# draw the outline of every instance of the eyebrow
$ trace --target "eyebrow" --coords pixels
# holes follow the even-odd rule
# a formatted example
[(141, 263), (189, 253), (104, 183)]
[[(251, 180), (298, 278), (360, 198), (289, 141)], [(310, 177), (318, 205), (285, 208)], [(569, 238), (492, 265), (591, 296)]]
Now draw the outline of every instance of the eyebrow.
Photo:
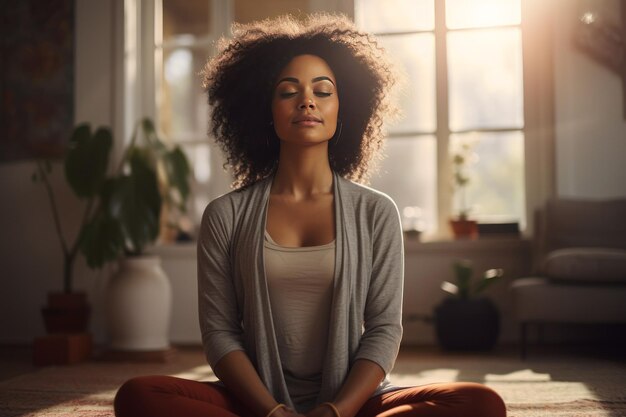
[[(282, 82), (290, 82), (297, 83), (301, 82), (297, 78), (293, 77), (285, 77), (278, 81), (276, 85), (280, 84)], [(311, 80), (314, 83), (326, 80), (330, 82), (334, 85), (336, 84), (327, 76), (318, 76), (320, 77), (316, 77)]]

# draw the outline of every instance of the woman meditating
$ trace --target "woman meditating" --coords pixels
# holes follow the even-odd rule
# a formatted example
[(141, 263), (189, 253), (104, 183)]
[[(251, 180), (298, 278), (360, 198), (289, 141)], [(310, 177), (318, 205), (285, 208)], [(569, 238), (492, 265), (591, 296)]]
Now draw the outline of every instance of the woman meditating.
[(389, 196), (358, 183), (366, 180), (369, 166), (379, 157), (383, 138), (382, 119), (390, 110), (386, 97), (394, 76), (374, 38), (358, 31), (345, 17), (314, 15), (303, 23), (287, 17), (234, 27), (234, 38), (222, 41), (220, 52), (206, 65), (204, 81), (212, 111), (212, 132), (234, 174), (236, 190), (211, 201), (204, 213), (198, 240), (198, 275), (200, 324), (206, 357), (220, 382), (200, 382), (165, 376), (136, 377), (122, 385), (115, 399), (116, 416), (251, 417), (353, 417), (396, 416), (505, 417), (504, 401), (492, 390), (478, 383), (443, 383), (409, 387), (394, 387), (387, 379), (396, 358), (402, 336), (403, 242), (398, 210)]

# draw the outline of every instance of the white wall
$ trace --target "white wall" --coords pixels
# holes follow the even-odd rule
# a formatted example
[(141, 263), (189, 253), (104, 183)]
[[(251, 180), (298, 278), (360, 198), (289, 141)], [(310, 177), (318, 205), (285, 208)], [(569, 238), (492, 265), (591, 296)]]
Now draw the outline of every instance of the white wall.
[[(574, 47), (571, 41), (576, 22), (579, 1), (561, 0), (558, 9), (560, 18), (556, 22), (554, 29), (555, 41), (555, 74), (556, 162), (557, 192), (560, 196), (592, 198), (603, 198), (626, 197), (626, 121), (623, 116), (624, 100), (622, 91), (622, 82), (617, 74), (610, 71)], [(620, 0), (595, 0), (586, 4), (592, 4), (604, 13), (603, 17), (615, 22), (620, 17)], [(626, 7), (626, 3), (622, 2), (622, 7)]]
[[(0, 164), (0, 194), (3, 200), (0, 206), (2, 229), (0, 236), (0, 273), (2, 277), (2, 290), (0, 294), (0, 343), (29, 343), (35, 337), (45, 334), (40, 311), (46, 301), (46, 294), (50, 291), (61, 291), (63, 284), (63, 261), (61, 247), (55, 231), (51, 209), (43, 185), (31, 183), (31, 176), (36, 166), (31, 160)], [(103, 124), (111, 125), (113, 121), (113, 29), (113, 0), (82, 0), (76, 2), (76, 6), (75, 95), (75, 122), (89, 121), (94, 126)], [(61, 162), (53, 163), (51, 179), (59, 207), (63, 230), (67, 240), (73, 242), (77, 233), (84, 205), (74, 197), (65, 182)], [(92, 320), (92, 327), (98, 339), (102, 338), (102, 321), (99, 294), (109, 271), (94, 272), (87, 268), (83, 259), (78, 257), (75, 270), (75, 289), (88, 291), (94, 310)]]

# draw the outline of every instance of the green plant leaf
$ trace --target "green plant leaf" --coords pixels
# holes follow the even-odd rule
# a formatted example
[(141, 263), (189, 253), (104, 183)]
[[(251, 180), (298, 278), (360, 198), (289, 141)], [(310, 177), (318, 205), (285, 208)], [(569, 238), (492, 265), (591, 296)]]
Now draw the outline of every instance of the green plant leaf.
[(154, 135), (156, 134), (156, 130), (154, 126), (154, 124), (150, 118), (143, 118), (141, 122), (141, 125), (144, 132), (147, 136), (150, 135)]
[(85, 225), (80, 236), (80, 248), (90, 268), (101, 268), (105, 263), (116, 259), (119, 255), (124, 245), (124, 237), (119, 222), (104, 210), (100, 210), (96, 214), (92, 221)]
[(165, 171), (169, 187), (168, 192), (169, 198), (181, 211), (186, 211), (185, 203), (190, 193), (189, 178), (191, 173), (191, 169), (187, 159), (181, 148), (177, 146), (163, 155)]
[(500, 280), (504, 275), (504, 270), (500, 268), (496, 268), (494, 269), (490, 269), (485, 272), (482, 280), (477, 283), (474, 289), (474, 294), (478, 294), (483, 291), (492, 284)]
[(456, 277), (458, 290), (458, 294), (460, 298), (468, 298), (470, 294), (470, 285), (471, 277), (473, 273), (473, 269), (471, 261), (464, 260), (454, 262), (453, 267)]
[(138, 198), (145, 202), (148, 209), (158, 218), (160, 213), (162, 200), (159, 192), (157, 174), (155, 164), (149, 159), (149, 155), (139, 152), (134, 152), (131, 156), (130, 160), (131, 170), (131, 176), (135, 179), (134, 185)]
[(167, 151), (166, 145), (159, 139), (157, 134), (156, 129), (152, 120), (148, 118), (144, 118), (141, 122), (141, 127), (143, 131), (144, 137), (147, 143), (148, 148), (160, 155)]
[(109, 128), (99, 128), (92, 137), (89, 124), (81, 124), (75, 128), (70, 141), (68, 150), (65, 161), (65, 172), (66, 178), (76, 195), (82, 198), (89, 198), (98, 195), (105, 178), (108, 164), (109, 156), (112, 145), (112, 136)]
[(128, 175), (122, 175), (112, 182), (112, 187), (107, 203), (108, 210), (119, 223), (124, 237), (126, 251), (132, 253), (141, 253), (147, 245), (151, 243), (157, 238), (159, 231), (159, 221), (161, 206), (161, 198), (159, 193), (156, 173), (148, 158), (147, 153), (135, 149), (129, 156), (130, 171)]
[(448, 281), (444, 281), (441, 285), (441, 289), (450, 294), (454, 295), (458, 295), (459, 291), (458, 286)]

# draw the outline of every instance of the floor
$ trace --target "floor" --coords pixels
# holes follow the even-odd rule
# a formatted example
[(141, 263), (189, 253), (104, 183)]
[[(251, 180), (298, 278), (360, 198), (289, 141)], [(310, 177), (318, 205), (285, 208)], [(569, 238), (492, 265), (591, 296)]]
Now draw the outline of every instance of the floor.
[[(626, 346), (604, 344), (600, 346), (545, 345), (531, 347), (527, 361), (521, 361), (517, 346), (500, 346), (489, 352), (445, 352), (433, 346), (407, 347), (402, 349), (390, 377), (393, 383), (400, 386), (413, 386), (436, 382), (449, 382), (460, 381), (484, 383), (499, 393), (506, 402), (510, 417), (626, 417)], [(104, 357), (96, 355), (93, 360), (70, 366), (55, 366), (36, 368), (31, 364), (32, 352), (28, 347), (0, 346), (0, 415), (14, 417), (22, 416), (53, 417), (65, 416), (82, 417), (113, 417), (112, 403), (117, 387), (133, 376), (162, 374), (197, 380), (213, 380), (215, 376), (206, 364), (200, 346), (177, 347), (172, 359), (165, 364), (104, 361)]]
[(23, 346), (6, 346), (0, 345), (0, 381), (8, 379), (23, 374), (31, 372), (37, 369), (32, 363), (32, 348)]
[[(565, 356), (573, 358), (579, 357), (584, 358), (597, 358), (606, 359), (620, 363), (626, 363), (626, 346), (619, 344), (608, 344), (600, 346), (585, 344), (577, 345), (554, 345), (530, 346), (528, 361), (539, 358), (546, 359)], [(488, 352), (445, 352), (435, 346), (403, 347), (400, 352), (399, 358), (408, 358), (416, 356), (423, 358), (473, 358), (477, 360), (509, 359), (516, 358), (520, 360), (518, 347), (514, 345), (505, 345)], [(39, 369), (32, 364), (32, 348), (28, 346), (6, 346), (0, 345), (0, 381), (9, 379), (19, 375), (35, 371)], [(200, 346), (184, 346), (177, 349), (200, 349)]]

